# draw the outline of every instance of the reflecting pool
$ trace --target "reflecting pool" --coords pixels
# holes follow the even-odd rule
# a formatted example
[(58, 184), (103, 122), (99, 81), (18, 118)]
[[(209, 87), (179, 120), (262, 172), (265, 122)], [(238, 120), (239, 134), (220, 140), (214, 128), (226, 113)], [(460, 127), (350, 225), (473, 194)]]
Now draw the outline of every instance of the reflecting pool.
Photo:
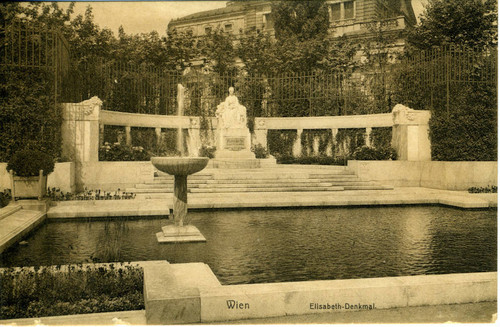
[(168, 222), (164, 219), (146, 219), (136, 220), (127, 218), (111, 221), (70, 221), (46, 223), (26, 239), (29, 244), (13, 246), (0, 257), (0, 266), (52, 265), (73, 263), (154, 260), (167, 260), (172, 263), (197, 262), (207, 263), (223, 284), (230, 284), (353, 278), (492, 271), (497, 270), (497, 212), (492, 210), (471, 211), (437, 206), (416, 207), (383, 207), (267, 210), (190, 212), (193, 222), (207, 239), (207, 243), (158, 244), (155, 234)]

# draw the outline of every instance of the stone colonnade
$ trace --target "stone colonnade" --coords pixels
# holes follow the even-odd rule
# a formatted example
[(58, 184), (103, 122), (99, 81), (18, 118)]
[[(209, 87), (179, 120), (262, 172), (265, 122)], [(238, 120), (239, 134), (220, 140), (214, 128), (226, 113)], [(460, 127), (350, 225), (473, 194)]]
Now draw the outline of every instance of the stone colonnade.
[[(396, 150), (400, 160), (419, 161), (431, 160), (430, 145), (428, 134), (428, 122), (431, 114), (427, 111), (415, 110), (397, 104), (392, 113), (354, 116), (316, 117), (259, 117), (255, 118), (253, 143), (267, 147), (267, 136), (268, 130), (297, 130), (297, 138), (294, 145), (294, 155), (301, 155), (301, 136), (304, 130), (326, 129), (331, 131), (334, 141), (339, 129), (352, 128), (365, 129), (365, 144), (370, 146), (370, 138), (373, 128), (382, 127), (392, 127), (392, 145)], [(187, 129), (189, 134), (188, 140), (189, 156), (198, 156), (198, 150), (201, 146), (200, 117), (148, 115), (118, 112), (101, 110), (102, 102), (96, 96), (91, 99), (75, 104), (71, 103), (63, 104), (63, 155), (76, 163), (76, 170), (81, 162), (97, 162), (99, 149), (99, 133), (103, 131), (104, 125), (125, 126), (126, 144), (132, 144), (131, 127), (146, 127), (155, 129), (156, 135), (160, 141), (162, 134), (162, 128), (168, 128), (180, 130)], [(212, 128), (216, 128), (217, 123), (215, 118), (210, 118)]]

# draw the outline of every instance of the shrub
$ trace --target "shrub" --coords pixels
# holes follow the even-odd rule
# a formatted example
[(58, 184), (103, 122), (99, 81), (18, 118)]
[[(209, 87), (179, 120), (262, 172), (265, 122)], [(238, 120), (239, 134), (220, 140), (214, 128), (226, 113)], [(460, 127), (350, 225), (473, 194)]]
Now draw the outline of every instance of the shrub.
[(7, 319), (76, 314), (115, 311), (140, 310), (144, 309), (143, 294), (143, 271), (140, 267), (124, 266), (116, 267), (111, 263), (108, 267), (90, 265), (86, 267), (71, 265), (66, 269), (46, 267), (39, 269), (22, 268), (18, 269), (8, 268), (0, 271), (0, 278), (2, 290), (0, 294), (0, 319)]
[(61, 126), (62, 120), (61, 107), (55, 105), (54, 92), (54, 76), (53, 71), (35, 68), (4, 66), (0, 64), (0, 162), (6, 162), (19, 149), (28, 148), (37, 149), (57, 158), (61, 155)]
[(355, 160), (397, 160), (397, 154), (395, 149), (389, 147), (377, 148), (363, 146), (354, 152), (353, 156)]
[(297, 137), (297, 130), (268, 130), (268, 134), (267, 136), (268, 142), (269, 152), (276, 157), (285, 156), (292, 156), (293, 152), (293, 146), (295, 141)]
[(11, 197), (10, 189), (6, 189), (2, 192), (0, 192), (0, 208), (7, 206), (9, 204)]
[(472, 85), (461, 87), (451, 100), (449, 113), (445, 107), (433, 108), (431, 118), (429, 122), (429, 134), (431, 141), (431, 152), (433, 160), (448, 161), (497, 161), (497, 104), (496, 87), (481, 83), (477, 83)]
[(346, 165), (347, 163), (344, 157), (339, 157), (317, 156), (303, 156), (299, 157), (287, 156), (281, 156), (276, 158), (279, 164), (293, 164), (316, 165)]
[(392, 136), (392, 127), (379, 127), (377, 128), (373, 128), (371, 133), (370, 136), (370, 141), (373, 147), (378, 148), (390, 147), (391, 146)]
[(54, 171), (54, 160), (52, 156), (46, 153), (36, 150), (26, 149), (17, 152), (12, 156), (8, 162), (7, 171), (13, 170), (16, 175), (25, 177), (38, 176), (39, 174), (39, 170), (43, 170), (43, 174), (46, 176)]
[(200, 149), (199, 152), (199, 156), (202, 157), (207, 157), (211, 159), (215, 157), (216, 147), (212, 146), (207, 146), (203, 145)]
[(109, 143), (105, 143), (99, 150), (99, 161), (149, 161), (152, 155), (141, 147), (133, 147), (116, 143), (110, 145)]
[(469, 193), (497, 193), (497, 186), (491, 186), (486, 187), (470, 187), (468, 190)]
[(259, 159), (264, 159), (269, 157), (269, 150), (260, 144), (255, 144), (257, 145), (252, 146), (252, 152), (254, 152), (256, 158)]
[(347, 128), (349, 129), (339, 129), (336, 136), (336, 140), (337, 154), (340, 154), (346, 157), (352, 157), (353, 153), (359, 148), (365, 145), (365, 129)]
[(327, 155), (327, 149), (329, 144), (332, 145), (331, 151), (334, 152), (332, 133), (330, 129), (319, 129), (315, 130), (304, 130), (301, 135), (302, 153), (303, 156), (308, 156), (314, 152), (313, 147), (314, 149), (314, 142), (317, 137), (318, 140), (318, 154), (323, 157)]

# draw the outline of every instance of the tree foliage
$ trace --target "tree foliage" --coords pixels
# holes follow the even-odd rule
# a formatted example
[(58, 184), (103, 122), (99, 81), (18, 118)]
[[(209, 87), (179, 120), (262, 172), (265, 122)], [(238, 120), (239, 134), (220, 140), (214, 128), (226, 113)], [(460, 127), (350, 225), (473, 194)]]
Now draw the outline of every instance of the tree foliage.
[(303, 1), (278, 1), (272, 3), (272, 14), (274, 21), (274, 26), (276, 37), (280, 42), (294, 36), (300, 42), (317, 38), (325, 38), (328, 32), (328, 27), (329, 23), (328, 16), (328, 11), (324, 0), (313, 0)]
[(497, 43), (497, 29), (496, 25), (497, 15), (497, 4), (495, 0), (429, 0), (428, 4), (420, 18), (420, 23), (409, 35), (408, 42), (415, 47), (421, 49), (427, 49), (433, 46), (437, 46), (450, 43), (474, 47), (478, 46), (481, 47), (491, 45)]

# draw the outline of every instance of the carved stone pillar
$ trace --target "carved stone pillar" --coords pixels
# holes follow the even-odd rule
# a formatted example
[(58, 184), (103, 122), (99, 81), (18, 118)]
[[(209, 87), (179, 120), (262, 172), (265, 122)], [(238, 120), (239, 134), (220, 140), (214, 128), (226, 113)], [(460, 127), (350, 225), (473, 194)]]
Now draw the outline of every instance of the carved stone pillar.
[(101, 128), (99, 120), (102, 102), (97, 96), (79, 103), (63, 103), (63, 121), (61, 130), (62, 136), (62, 156), (71, 161), (75, 161), (75, 168), (76, 184), (77, 190), (81, 185), (81, 178), (80, 174), (82, 164), (86, 162), (97, 162), (99, 159), (99, 145)]
[(265, 120), (262, 118), (255, 118), (254, 132), (255, 138), (255, 143), (258, 144), (262, 145), (264, 148), (268, 148), (267, 135), (268, 132)]
[(399, 160), (418, 161), (427, 161), (431, 160), (431, 149), (429, 135), (429, 127), (430, 111), (422, 110), (414, 110), (399, 104), (394, 107), (392, 112), (393, 118), (392, 145), (397, 151)]

